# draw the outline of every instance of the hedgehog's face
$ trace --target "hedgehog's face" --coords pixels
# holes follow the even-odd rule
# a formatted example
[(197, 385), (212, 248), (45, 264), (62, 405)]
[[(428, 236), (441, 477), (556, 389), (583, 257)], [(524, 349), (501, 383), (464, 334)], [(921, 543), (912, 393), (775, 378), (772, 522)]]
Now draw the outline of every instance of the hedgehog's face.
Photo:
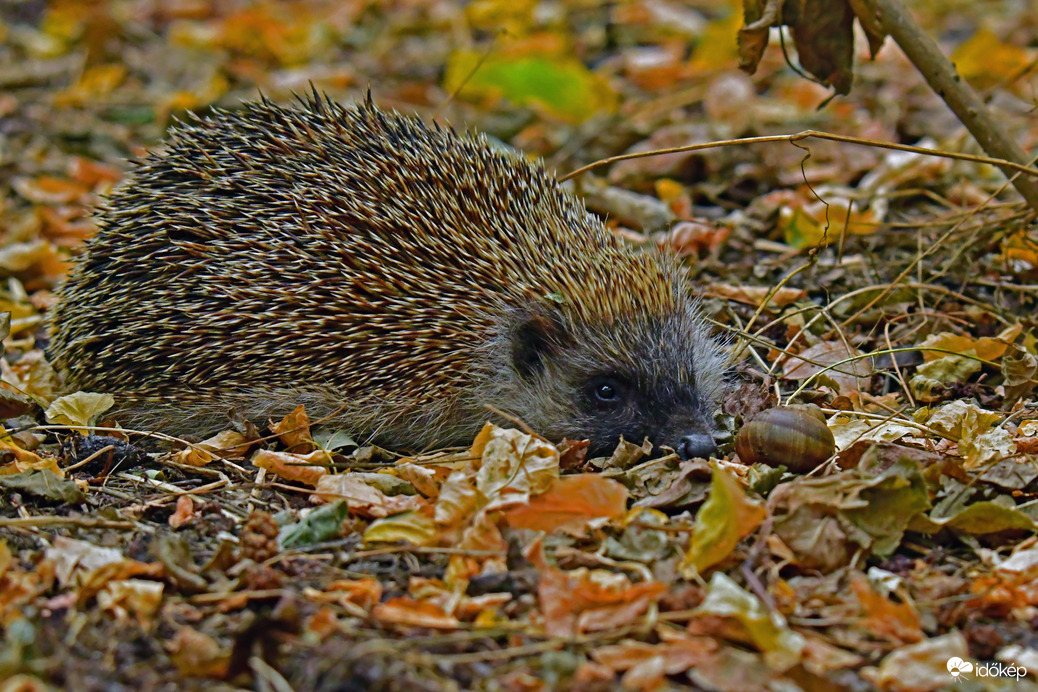
[(588, 376), (582, 386), (578, 385), (573, 393), (573, 400), (583, 413), (584, 429), (581, 436), (591, 439), (591, 452), (595, 455), (608, 454), (621, 435), (627, 441), (638, 443), (647, 438), (656, 445), (666, 445), (678, 451), (682, 458), (708, 457), (717, 452), (711, 432), (710, 415), (713, 402), (704, 400), (693, 379), (646, 377), (648, 373), (633, 371), (623, 372), (611, 370)]
[(512, 381), (497, 396), (496, 406), (515, 415), (538, 432), (555, 438), (590, 439), (592, 455), (610, 454), (620, 437), (639, 444), (646, 436), (653, 444), (673, 447), (685, 458), (708, 456), (716, 451), (712, 436), (711, 416), (722, 385), (723, 362), (714, 340), (709, 336), (695, 307), (691, 303), (670, 314), (608, 326), (568, 324), (557, 316), (527, 315), (510, 331)]

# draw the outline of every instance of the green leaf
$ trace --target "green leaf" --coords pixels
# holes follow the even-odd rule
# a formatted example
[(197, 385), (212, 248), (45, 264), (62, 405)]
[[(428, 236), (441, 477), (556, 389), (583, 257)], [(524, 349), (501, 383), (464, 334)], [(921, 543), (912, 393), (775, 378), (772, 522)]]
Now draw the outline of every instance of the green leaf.
[(573, 58), (550, 55), (492, 55), (485, 57), (476, 51), (460, 50), (452, 54), (448, 61), (444, 88), (450, 92), (457, 92), (461, 97), (476, 100), (506, 98), (514, 104), (539, 108), (552, 115), (571, 122), (581, 122), (602, 112), (614, 112), (617, 100), (616, 95), (607, 82)]
[(86, 497), (76, 484), (70, 480), (63, 480), (50, 471), (46, 470), (33, 470), (9, 475), (0, 475), (0, 489), (12, 492), (16, 491), (27, 495), (33, 495), (54, 502), (65, 504), (75, 504), (83, 501)]
[(284, 526), (279, 533), (278, 541), (281, 547), (286, 549), (311, 545), (339, 537), (342, 533), (342, 524), (349, 514), (346, 501), (338, 500), (327, 505), (318, 508), (296, 523)]
[(989, 501), (981, 501), (970, 505), (961, 511), (949, 517), (936, 518), (921, 516), (914, 519), (909, 528), (914, 531), (925, 533), (934, 533), (945, 527), (971, 534), (987, 534), (1011, 529), (1038, 530), (1038, 525), (1028, 516), (1016, 508), (1008, 507)]

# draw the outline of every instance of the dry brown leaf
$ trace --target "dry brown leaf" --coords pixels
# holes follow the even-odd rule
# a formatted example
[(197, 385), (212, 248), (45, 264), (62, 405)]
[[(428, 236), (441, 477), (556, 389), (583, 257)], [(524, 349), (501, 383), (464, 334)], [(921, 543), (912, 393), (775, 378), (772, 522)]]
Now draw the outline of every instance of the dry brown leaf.
[(146, 631), (150, 630), (153, 620), (161, 605), (164, 586), (161, 582), (137, 579), (110, 580), (97, 594), (98, 607), (111, 613), (119, 622), (125, 622), (132, 617), (140, 628)]
[(231, 661), (231, 653), (220, 646), (216, 639), (191, 627), (184, 626), (178, 629), (172, 641), (167, 644), (170, 658), (181, 674), (187, 677), (222, 679), (227, 676)]
[(290, 413), (277, 423), (271, 422), (269, 426), (271, 431), (277, 436), (288, 451), (297, 454), (305, 454), (311, 452), (315, 447), (310, 428), (310, 420), (303, 405), (299, 405)]
[(376, 474), (348, 473), (323, 475), (317, 480), (314, 495), (327, 503), (341, 498), (346, 501), (351, 513), (370, 518), (382, 518), (411, 510), (420, 511), (429, 504), (418, 495), (401, 495), (389, 496), (367, 481), (366, 477)]
[(858, 600), (864, 615), (863, 625), (874, 635), (888, 640), (900, 645), (918, 642), (925, 638), (920, 624), (918, 614), (910, 603), (904, 602), (898, 603), (877, 592), (866, 576), (858, 572), (851, 574), (850, 585)]
[(504, 514), (509, 526), (551, 532), (560, 530), (581, 536), (587, 526), (600, 524), (610, 519), (623, 516), (626, 511), (627, 491), (620, 483), (593, 473), (562, 477), (548, 492), (531, 498), (527, 504), (510, 507)]
[(772, 289), (764, 286), (739, 286), (717, 283), (712, 283), (708, 288), (710, 294), (726, 299), (754, 306), (759, 306), (763, 300), (769, 296), (768, 306), (783, 307), (805, 298), (807, 294), (804, 290), (785, 287), (780, 289), (772, 294)]
[(397, 597), (378, 604), (372, 609), (372, 615), (375, 619), (383, 624), (446, 630), (458, 629), (460, 622), (454, 617), (446, 613), (439, 607), (433, 604), (405, 597)]
[(540, 579), (537, 589), (546, 632), (549, 636), (570, 637), (589, 632), (634, 625), (667, 590), (666, 585), (658, 582), (644, 582), (633, 585), (624, 574), (603, 570), (591, 570), (580, 568), (570, 571), (560, 570), (546, 563), (541, 542), (537, 540), (526, 549), (525, 555), (540, 570)]
[[(298, 482), (317, 487), (329, 474), (327, 465), (331, 463), (331, 456), (326, 450), (316, 450), (308, 454), (294, 454), (287, 452), (278, 452), (267, 450), (259, 450), (253, 457), (252, 462), (254, 466), (265, 469), (276, 474), (287, 481)], [(335, 482), (330, 482), (327, 488), (334, 487)]]
[(832, 381), (838, 388), (839, 393), (847, 395), (853, 392), (867, 390), (872, 370), (869, 359), (864, 357), (861, 352), (839, 340), (821, 342), (808, 348), (796, 355), (790, 356), (783, 365), (783, 377), (787, 379), (803, 381), (818, 375)]
[(198, 515), (194, 512), (194, 502), (190, 495), (183, 495), (178, 498), (175, 511), (168, 519), (168, 524), (175, 529), (180, 527), (195, 519)]

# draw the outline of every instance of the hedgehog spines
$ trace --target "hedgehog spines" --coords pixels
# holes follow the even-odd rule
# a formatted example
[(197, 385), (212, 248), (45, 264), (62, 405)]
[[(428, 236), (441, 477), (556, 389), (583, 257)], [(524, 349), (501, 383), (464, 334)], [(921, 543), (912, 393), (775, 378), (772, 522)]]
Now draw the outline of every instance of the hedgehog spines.
[[(210, 421), (238, 403), (250, 418), (271, 415), (296, 401), (312, 405), (316, 417), (341, 410), (341, 422), (386, 443), (416, 446), (461, 440), (487, 417), (485, 403), (513, 413), (549, 434), (580, 434), (590, 416), (571, 390), (592, 375), (622, 378), (650, 394), (653, 378), (677, 400), (695, 399), (683, 390), (698, 387), (705, 402), (716, 394), (720, 361), (676, 260), (663, 254), (632, 251), (560, 187), (541, 165), (493, 148), (480, 136), (464, 135), (376, 108), (369, 96), (357, 107), (344, 108), (314, 90), (293, 108), (280, 107), (264, 97), (236, 112), (219, 111), (175, 128), (165, 149), (140, 161), (130, 183), (115, 191), (54, 312), (54, 351), (71, 387), (112, 391), (139, 420), (179, 428), (193, 419)], [(524, 375), (511, 355), (525, 319), (545, 328), (529, 332), (535, 368)]]

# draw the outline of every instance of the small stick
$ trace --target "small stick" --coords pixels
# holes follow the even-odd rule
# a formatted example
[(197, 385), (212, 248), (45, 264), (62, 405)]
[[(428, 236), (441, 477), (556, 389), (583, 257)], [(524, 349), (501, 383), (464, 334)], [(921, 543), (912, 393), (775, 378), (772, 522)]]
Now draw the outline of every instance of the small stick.
[[(1014, 140), (1010, 138), (992, 116), (979, 96), (957, 72), (954, 66), (943, 54), (935, 43), (921, 28), (898, 0), (860, 0), (867, 7), (912, 63), (918, 69), (934, 92), (941, 97), (982, 147), (990, 156), (1023, 165), (1029, 165), (1027, 156)], [(1000, 166), (1032, 209), (1038, 213), (1038, 180), (1028, 176), (1013, 177), (1010, 168)]]

